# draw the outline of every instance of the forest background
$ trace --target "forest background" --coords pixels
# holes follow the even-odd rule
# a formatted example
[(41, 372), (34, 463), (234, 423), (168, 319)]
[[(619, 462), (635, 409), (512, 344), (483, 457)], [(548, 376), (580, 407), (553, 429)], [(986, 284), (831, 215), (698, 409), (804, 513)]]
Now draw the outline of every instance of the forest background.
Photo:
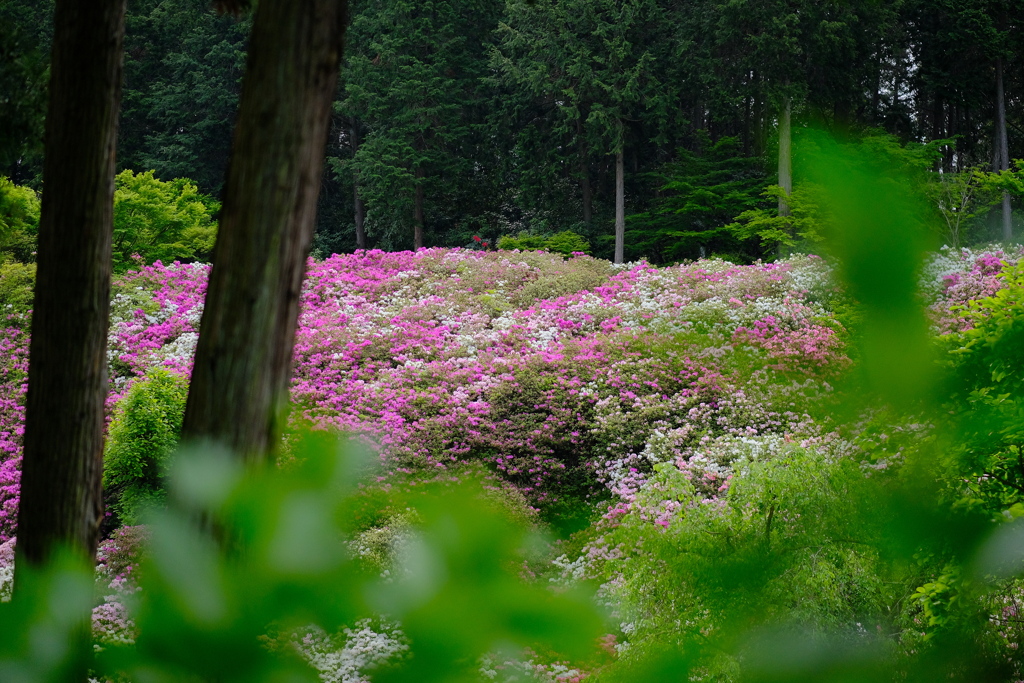
[[(952, 246), (1008, 236), (1002, 213), (987, 210), (1003, 198), (975, 172), (1005, 169), (1024, 146), (1022, 8), (1009, 0), (914, 0), (829, 3), (771, 0), (675, 2), (668, 0), (533, 2), (367, 0), (354, 3), (320, 191), (314, 253), (324, 256), (361, 247), (466, 246), (526, 234), (537, 240), (570, 229), (590, 242), (595, 256), (613, 256), (617, 169), (622, 178), (626, 261), (644, 257), (657, 265), (719, 252), (743, 263), (773, 252), (777, 242), (800, 242), (802, 217), (815, 208), (799, 157), (788, 171), (777, 165), (780, 142), (817, 126), (845, 138), (889, 136), (888, 153), (900, 149), (926, 171), (944, 241)], [(153, 171), (157, 179), (190, 178), (200, 195), (220, 196), (252, 19), (217, 15), (204, 0), (140, 0), (129, 4), (125, 50), (125, 84), (118, 143), (118, 170)], [(0, 80), (4, 85), (0, 175), (40, 190), (43, 124), (53, 2), (0, 2)], [(796, 190), (782, 236), (771, 222), (778, 195), (764, 190), (777, 184)]]
[[(860, 669), (907, 668), (906, 680), (932, 680), (939, 667), (966, 680), (1019, 680), (1020, 572), (1021, 455), (1020, 250), (945, 250), (923, 270), (937, 330), (922, 315), (919, 273), (926, 244), (907, 198), (928, 194), (932, 229), (954, 246), (1013, 233), (1010, 196), (1021, 192), (1020, 174), (1009, 169), (1012, 130), (1016, 131), (1019, 10), (1008, 4), (692, 4), (538, 2), (503, 6), (475, 30), (487, 7), (419, 4), (356, 7), (324, 184), (337, 192), (324, 191), (316, 251), (453, 245), (548, 246), (664, 264), (717, 253), (737, 262), (811, 248), (830, 225), (843, 293), (820, 258), (801, 256), (739, 268), (719, 258), (663, 269), (638, 260), (623, 270), (588, 256), (486, 253), (462, 249), (372, 251), (312, 262), (321, 274), (345, 262), (371, 277), (344, 275), (345, 290), (308, 290), (327, 303), (359, 286), (440, 292), (428, 273), (455, 288), (448, 299), (387, 300), (416, 321), (381, 357), (422, 389), (425, 361), (451, 380), (451, 362), (500, 348), (484, 334), (432, 347), (419, 336), (462, 295), (470, 304), (465, 321), (497, 331), (491, 319), (537, 319), (500, 338), (524, 364), (500, 378), (551, 392), (569, 377), (579, 414), (485, 381), (464, 407), (500, 417), (507, 402), (512, 437), (498, 444), (472, 432), (464, 445), (447, 442), (453, 425), (418, 398), (401, 406), (425, 440), (409, 461), (437, 473), (434, 453), (488, 461), (506, 476), (533, 475), (518, 492), (559, 522), (565, 482), (591, 527), (570, 531), (570, 553), (551, 560), (543, 581), (593, 579), (641, 616), (602, 637), (617, 665), (591, 664), (593, 675), (615, 681), (618, 667), (658, 665), (659, 648), (672, 638), (683, 648), (669, 670), (751, 680), (810, 679), (733, 646), (746, 632), (795, 618), (814, 627), (774, 654), (802, 653), (822, 635), (811, 667), (826, 677), (836, 665), (858, 681)], [(358, 539), (400, 529), (382, 549), (401, 544), (404, 519), (365, 519), (315, 487), (352, 478), (324, 467), (238, 493), (238, 518), (255, 522), (242, 547), (266, 558), (219, 556), (192, 516), (157, 524), (136, 645), (129, 596), (93, 604), (93, 635), (111, 648), (101, 671), (152, 671), (158, 660), (220, 679), (254, 680), (237, 662), (276, 672), (267, 623), (303, 627), (314, 603), (331, 627), (359, 625), (353, 605), (373, 591), (389, 598), (369, 611), (396, 617), (407, 639), (417, 654), (398, 677), (418, 681), (435, 664), (481, 674), (492, 643), (573, 634), (592, 647), (601, 623), (573, 624), (585, 612), (497, 578), (521, 556), (488, 542), (511, 536), (471, 511), (457, 523), (481, 532), (463, 547), (449, 542), (444, 562), (487, 584), (479, 593), (457, 573), (424, 609), (421, 588), (388, 578), (404, 558), (384, 555), (370, 580), (331, 550), (337, 532), (316, 522), (343, 519)], [(129, 18), (125, 137), (135, 128), (140, 148), (123, 138), (113, 212), (115, 287), (117, 328), (139, 342), (108, 362), (132, 393), (115, 415), (109, 444), (147, 401), (177, 405), (185, 395), (180, 382), (131, 359), (143, 347), (168, 368), (197, 342), (195, 300), (213, 240), (220, 191), (199, 176), (227, 134), (202, 138), (208, 115), (233, 89), (211, 87), (227, 70), (201, 64), (219, 51), (241, 64), (248, 20), (218, 18), (204, 6), (164, 3)], [(4, 252), (32, 262), (42, 90), (47, 74), (40, 7), (8, 2), (4, 56), (8, 93), (10, 181), (4, 181)], [(14, 657), (33, 656), (36, 600), (22, 578), (0, 637)], [(11, 415), (19, 417), (30, 294), (9, 314)], [(340, 352), (342, 337), (326, 338), (305, 369), (351, 379), (371, 354)], [(822, 406), (853, 410), (848, 431), (880, 443), (846, 441), (841, 409), (835, 432), (821, 432), (810, 414)], [(31, 340), (46, 339), (43, 263), (69, 270), (68, 252), (40, 264)], [(950, 387), (928, 384), (928, 330), (939, 333)], [(17, 294), (31, 284), (31, 266), (4, 261), (4, 287)], [(226, 242), (252, 243), (223, 210), (218, 260), (232, 261)], [(239, 606), (236, 622), (210, 614), (203, 587)], [(283, 630), (292, 647), (318, 670), (315, 638)], [(567, 416), (548, 458), (529, 450), (559, 416)], [(567, 362), (589, 372), (602, 357), (612, 361), (608, 381), (567, 375)], [(537, 468), (621, 479), (543, 482)], [(581, 678), (553, 655), (536, 665), (558, 681)], [(690, 382), (664, 392), (645, 364), (664, 362), (666, 380)], [(285, 164), (264, 164), (281, 181), (310, 185)], [(146, 544), (122, 529), (103, 553)], [(132, 451), (107, 452), (108, 485)], [(320, 319), (299, 332), (345, 335), (358, 324), (330, 329)], [(134, 473), (113, 507), (128, 521)], [(238, 309), (214, 297), (216, 265), (204, 312)], [(162, 450), (152, 456), (156, 495), (163, 496)], [(854, 390), (833, 395), (833, 385), (852, 365)], [(273, 336), (246, 325), (244, 351)], [(37, 534), (19, 520), (23, 558)], [(628, 505), (600, 511), (606, 497), (598, 482)], [(234, 160), (259, 144), (236, 134)], [(450, 605), (491, 621), (482, 632)], [(63, 148), (48, 137), (47, 175)], [(336, 604), (321, 604), (340, 585), (354, 592)], [(133, 558), (107, 584), (125, 587)], [(676, 352), (683, 348), (715, 367), (695, 366)], [(593, 349), (571, 338), (578, 330), (596, 335)], [(205, 367), (199, 348), (188, 399)], [(316, 531), (307, 535), (261, 536), (273, 529)], [(578, 469), (582, 439), (596, 458)], [(232, 291), (244, 297), (260, 289), (237, 280)], [(409, 562), (414, 584), (431, 563)], [(326, 641), (324, 659), (349, 645)], [(512, 282), (502, 268), (530, 270)], [(159, 643), (193, 643), (173, 653)], [(195, 628), (205, 618), (225, 628)], [(480, 284), (462, 284), (478, 268)]]

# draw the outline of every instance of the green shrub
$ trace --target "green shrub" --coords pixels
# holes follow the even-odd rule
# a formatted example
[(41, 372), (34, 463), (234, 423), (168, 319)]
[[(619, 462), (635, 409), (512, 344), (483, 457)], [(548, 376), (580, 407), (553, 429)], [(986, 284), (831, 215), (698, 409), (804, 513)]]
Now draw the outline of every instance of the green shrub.
[(573, 253), (590, 253), (590, 244), (584, 237), (570, 230), (565, 230), (550, 236), (542, 236), (523, 231), (516, 236), (504, 236), (500, 237), (497, 244), (499, 249), (506, 250), (518, 249), (522, 251), (542, 250), (570, 257)]
[(134, 384), (119, 404), (111, 423), (104, 461), (104, 485), (110, 505), (124, 523), (136, 524), (145, 508), (160, 504), (164, 498), (163, 479), (167, 460), (176, 445), (180, 433), (187, 394), (187, 379), (158, 367), (149, 371), (144, 379)]
[(122, 272), (137, 264), (139, 259), (148, 264), (158, 260), (166, 262), (177, 260), (208, 260), (215, 242), (217, 225), (212, 216), (219, 210), (219, 203), (207, 196), (201, 194), (190, 179), (180, 178), (166, 182), (156, 179), (152, 171), (136, 174), (128, 169), (116, 176), (114, 203), (113, 263), (115, 272)]
[(0, 252), (22, 262), (34, 261), (36, 240), (40, 214), (40, 201), (35, 192), (29, 188), (15, 185), (5, 177), (0, 177)]
[(20, 326), (28, 322), (28, 314), (33, 304), (36, 267), (35, 263), (21, 263), (14, 261), (0, 262), (0, 315), (7, 325), (14, 324)]

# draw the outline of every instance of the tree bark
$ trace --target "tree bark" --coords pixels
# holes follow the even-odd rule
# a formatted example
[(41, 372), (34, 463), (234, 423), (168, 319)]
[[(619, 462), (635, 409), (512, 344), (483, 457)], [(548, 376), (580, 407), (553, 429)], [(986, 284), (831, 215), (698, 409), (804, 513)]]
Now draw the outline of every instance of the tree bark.
[[(359, 191), (358, 177), (356, 176), (353, 182), (354, 217), (357, 249), (366, 249), (366, 237), (364, 225), (365, 215), (365, 209)], [(353, 124), (351, 128), (351, 134), (353, 157), (358, 151), (359, 144), (358, 129), (358, 124)]]
[[(1006, 171), (1009, 167), (1009, 159), (1004, 86), (1003, 61), (1000, 56), (996, 61), (996, 115), (996, 144), (998, 156), (998, 171)], [(1012, 240), (1012, 207), (1009, 193), (1004, 191), (1002, 198), (1002, 240), (1008, 242)]]
[(49, 107), (46, 123), (43, 193), (37, 252), (37, 270), (30, 355), (17, 552), (30, 565), (41, 565), (58, 544), (69, 545), (89, 559), (94, 559), (102, 515), (102, 481), (103, 413), (108, 386), (106, 350), (109, 319), (112, 223), (116, 137), (121, 85), (125, 0), (59, 0), (55, 9)]
[(286, 402), (301, 288), (313, 232), (318, 189), (333, 97), (336, 87), (346, 19), (346, 0), (260, 0), (256, 10), (231, 159), (226, 181), (223, 209), (183, 425), (183, 440), (220, 442), (249, 462), (260, 462), (277, 448), (281, 410)]
[[(106, 351), (109, 316), (115, 152), (122, 76), (125, 0), (57, 0), (54, 15), (54, 42), (44, 147), (44, 187), (39, 228), (19, 513), (15, 593), (24, 585), (26, 572), (45, 563), (61, 546), (77, 554), (85, 568), (93, 569), (103, 514), (102, 465), (104, 406), (108, 387)], [(85, 609), (78, 618), (62, 680), (85, 681), (92, 655), (90, 612)]]
[(615, 240), (614, 263), (621, 264), (624, 259), (624, 157), (623, 150), (620, 148), (616, 155), (615, 198)]
[(414, 250), (418, 250), (423, 248), (424, 209), (423, 210), (424, 195), (422, 179), (424, 178), (424, 172), (421, 168), (417, 168), (415, 173), (416, 181), (414, 193)]
[[(779, 120), (778, 182), (784, 191), (784, 196), (779, 197), (778, 206), (778, 213), (780, 217), (790, 216), (790, 207), (787, 200), (792, 191), (791, 125), (791, 111), (792, 105), (791, 100), (788, 96), (784, 98)], [(785, 256), (785, 245), (780, 242), (779, 247), (779, 257)]]

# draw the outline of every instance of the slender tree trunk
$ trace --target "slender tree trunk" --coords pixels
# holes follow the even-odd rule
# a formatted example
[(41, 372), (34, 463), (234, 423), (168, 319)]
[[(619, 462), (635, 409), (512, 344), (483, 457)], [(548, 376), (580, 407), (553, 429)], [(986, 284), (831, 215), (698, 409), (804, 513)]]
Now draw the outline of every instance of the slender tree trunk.
[[(996, 60), (996, 84), (997, 88), (996, 101), (997, 118), (996, 123), (997, 128), (996, 143), (998, 155), (998, 171), (1006, 171), (1009, 167), (1009, 161), (1003, 70), (1003, 61), (1001, 57)], [(1008, 242), (1012, 239), (1012, 210), (1009, 192), (1004, 192), (1002, 198), (1002, 240)]]
[[(354, 216), (356, 237), (356, 245), (358, 249), (366, 249), (366, 237), (364, 225), (365, 215), (364, 206), (359, 191), (359, 187), (358, 176), (354, 176), (353, 185)], [(358, 151), (359, 144), (358, 129), (358, 125), (354, 123), (351, 128), (351, 134), (353, 157)]]
[[(750, 156), (750, 144), (751, 112), (751, 96), (744, 94), (744, 121), (742, 135), (743, 156)], [(748, 82), (747, 88), (750, 87)]]
[[(784, 100), (779, 120), (778, 182), (786, 194), (778, 199), (778, 214), (782, 217), (790, 216), (790, 207), (787, 200), (792, 191), (791, 125), (791, 99), (787, 96)], [(779, 248), (779, 257), (784, 256), (786, 247), (780, 241)]]
[(590, 181), (589, 162), (586, 143), (583, 137), (582, 124), (577, 119), (577, 135), (579, 154), (579, 162), (580, 182), (582, 201), (582, 219), (584, 224), (589, 228), (592, 222), (592, 190)]
[(620, 148), (616, 155), (615, 198), (615, 240), (614, 263), (621, 264), (624, 258), (624, 158), (623, 150)]
[(300, 294), (312, 235), (332, 98), (336, 88), (345, 24), (346, 0), (261, 0), (256, 10), (230, 166), (227, 174), (223, 210), (183, 426), (183, 438), (223, 443), (248, 461), (260, 461), (275, 449), (280, 411), (286, 401)]
[(425, 175), (424, 171), (420, 167), (415, 172), (416, 181), (414, 195), (414, 250), (422, 249), (424, 245), (423, 237), (424, 221), (424, 210), (423, 206), (424, 200), (423, 179)]
[[(54, 35), (44, 157), (44, 184), (39, 231), (19, 514), (15, 592), (19, 594), (26, 572), (45, 563), (61, 546), (78, 554), (84, 567), (93, 568), (103, 515), (102, 482), (103, 414), (108, 385), (106, 356), (109, 310), (115, 153), (122, 75), (125, 0), (57, 0), (54, 16)], [(79, 616), (63, 681), (85, 681), (92, 653), (90, 612), (85, 609)]]

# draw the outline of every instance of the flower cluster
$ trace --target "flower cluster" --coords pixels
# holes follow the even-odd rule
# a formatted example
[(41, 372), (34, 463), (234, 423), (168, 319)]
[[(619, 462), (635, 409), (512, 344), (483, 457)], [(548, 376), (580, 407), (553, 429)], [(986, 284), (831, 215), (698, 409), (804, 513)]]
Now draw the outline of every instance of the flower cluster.
[(964, 249), (956, 250), (945, 247), (931, 258), (925, 268), (922, 285), (930, 304), (930, 308), (937, 331), (942, 334), (967, 330), (971, 325), (969, 317), (965, 315), (965, 308), (968, 301), (991, 296), (1004, 286), (999, 276), (1006, 264), (1016, 264), (1024, 255), (1024, 246), (1011, 249)]
[[(294, 415), (321, 427), (357, 433), (375, 446), (392, 469), (408, 471), (443, 469), (462, 461), (483, 461), (539, 504), (557, 501), (572, 489), (607, 485), (618, 491), (630, 488), (618, 471), (641, 475), (651, 467), (643, 454), (655, 432), (687, 428), (694, 443), (752, 427), (751, 411), (760, 411), (757, 433), (790, 431), (792, 407), (775, 395), (758, 397), (756, 406), (736, 410), (747, 398), (749, 381), (768, 381), (772, 373), (821, 378), (844, 367), (843, 330), (826, 305), (837, 296), (828, 264), (816, 257), (795, 257), (784, 262), (738, 266), (716, 259), (662, 269), (640, 262), (619, 267), (581, 254), (568, 258), (542, 252), (427, 249), (412, 252), (363, 251), (310, 262), (295, 350)], [(208, 265), (157, 263), (126, 274), (115, 283), (108, 353), (111, 382), (110, 409), (146, 370), (157, 365), (188, 376), (202, 312)], [(11, 327), (0, 335), (6, 352), (0, 387), (0, 539), (13, 534), (28, 334)]]

